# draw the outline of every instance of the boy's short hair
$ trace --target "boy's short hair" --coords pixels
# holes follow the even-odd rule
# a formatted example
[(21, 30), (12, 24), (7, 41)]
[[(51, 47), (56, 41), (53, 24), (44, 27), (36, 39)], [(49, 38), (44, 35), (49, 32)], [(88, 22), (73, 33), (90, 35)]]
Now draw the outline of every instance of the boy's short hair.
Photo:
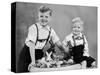
[(73, 19), (72, 22), (73, 23), (79, 22), (82, 26), (84, 24), (80, 17), (77, 17)]
[(39, 11), (39, 12), (43, 13), (49, 11), (50, 11), (50, 16), (52, 16), (52, 11), (49, 7), (45, 6), (40, 6)]

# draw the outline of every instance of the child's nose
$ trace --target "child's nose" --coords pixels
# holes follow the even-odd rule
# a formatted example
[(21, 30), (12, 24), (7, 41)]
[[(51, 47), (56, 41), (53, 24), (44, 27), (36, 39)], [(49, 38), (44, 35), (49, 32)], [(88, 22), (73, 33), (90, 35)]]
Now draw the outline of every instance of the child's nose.
[(42, 17), (42, 19), (46, 19), (46, 17)]

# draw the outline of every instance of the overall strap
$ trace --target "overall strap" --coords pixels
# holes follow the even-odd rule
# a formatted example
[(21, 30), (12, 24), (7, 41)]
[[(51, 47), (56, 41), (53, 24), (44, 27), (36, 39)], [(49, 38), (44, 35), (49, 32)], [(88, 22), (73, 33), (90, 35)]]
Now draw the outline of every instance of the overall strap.
[(74, 44), (75, 47), (76, 45), (76, 43), (73, 35), (72, 37)]
[(35, 45), (37, 44), (38, 36), (39, 33), (38, 32), (39, 28), (38, 30), (38, 27), (36, 23), (35, 25), (37, 29), (37, 35)]
[[(85, 43), (85, 39), (83, 34), (82, 36), (83, 42), (83, 46)], [(72, 36), (72, 38), (74, 42), (74, 46), (76, 46), (76, 44), (74, 36)]]
[(83, 46), (85, 43), (85, 39), (84, 35), (82, 35), (83, 41)]
[(51, 32), (51, 26), (49, 32), (47, 39), (46, 38), (46, 42), (43, 48), (44, 49), (46, 45), (49, 40)]

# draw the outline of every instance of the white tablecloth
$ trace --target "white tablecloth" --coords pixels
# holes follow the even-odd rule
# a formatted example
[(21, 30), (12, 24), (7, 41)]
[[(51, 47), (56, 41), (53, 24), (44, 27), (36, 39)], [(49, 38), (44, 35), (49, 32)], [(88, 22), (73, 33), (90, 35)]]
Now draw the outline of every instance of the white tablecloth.
[(33, 72), (40, 72), (53, 71), (63, 71), (72, 70), (81, 69), (81, 65), (79, 64), (74, 64), (76, 65), (64, 66), (66, 67), (53, 68), (34, 68), (36, 67), (32, 68), (31, 69), (30, 71)]

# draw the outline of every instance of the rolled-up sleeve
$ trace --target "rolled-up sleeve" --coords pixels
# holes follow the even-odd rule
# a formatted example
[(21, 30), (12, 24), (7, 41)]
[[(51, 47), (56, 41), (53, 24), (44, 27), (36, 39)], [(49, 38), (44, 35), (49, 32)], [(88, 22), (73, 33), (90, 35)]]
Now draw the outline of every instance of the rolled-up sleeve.
[(55, 43), (59, 41), (60, 40), (58, 36), (54, 30), (55, 29), (51, 29), (51, 36), (53, 43)]
[(35, 25), (33, 25), (29, 27), (28, 31), (28, 35), (25, 41), (26, 44), (30, 41), (34, 43), (36, 42), (37, 33)]

